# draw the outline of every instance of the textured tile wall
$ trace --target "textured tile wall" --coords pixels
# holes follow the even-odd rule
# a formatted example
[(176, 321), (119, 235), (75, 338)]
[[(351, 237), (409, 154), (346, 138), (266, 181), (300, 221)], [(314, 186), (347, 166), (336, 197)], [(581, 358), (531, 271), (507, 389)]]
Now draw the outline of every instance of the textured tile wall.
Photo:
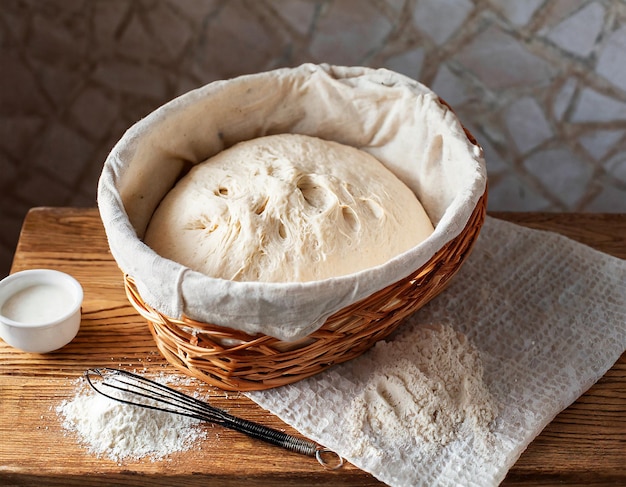
[(44, 205), (94, 206), (97, 178), (105, 156), (127, 127), (160, 105), (179, 94), (216, 79), (308, 62), (388, 67), (425, 82), (448, 101), (486, 149), (490, 181), (490, 210), (626, 211), (626, 2), (622, 0), (89, 0), (1, 0), (0, 15), (0, 275), (7, 274), (22, 220), (29, 207)]

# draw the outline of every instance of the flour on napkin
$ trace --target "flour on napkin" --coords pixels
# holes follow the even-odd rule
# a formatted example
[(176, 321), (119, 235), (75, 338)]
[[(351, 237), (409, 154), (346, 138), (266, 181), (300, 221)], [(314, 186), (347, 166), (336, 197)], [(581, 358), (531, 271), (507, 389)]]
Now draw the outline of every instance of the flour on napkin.
[[(559, 412), (572, 403), (604, 374), (626, 349), (626, 262), (597, 251), (556, 234), (529, 229), (488, 217), (472, 254), (447, 290), (411, 317), (389, 341), (377, 345), (366, 354), (309, 379), (267, 391), (248, 393), (249, 397), (309, 437), (334, 450), (360, 468), (391, 486), (497, 486), (525, 448)], [(470, 412), (459, 417), (458, 398), (443, 389), (437, 371), (461, 370), (474, 384), (466, 390), (474, 395), (465, 399)], [(436, 340), (448, 350), (437, 359), (426, 356), (434, 348), (427, 340)], [(431, 399), (424, 398), (425, 390), (411, 398), (410, 391), (418, 391), (429, 383), (434, 386)], [(419, 406), (437, 414), (430, 422), (419, 416)], [(394, 408), (392, 389), (407, 402)], [(387, 420), (389, 426), (362, 419), (370, 415)], [(449, 401), (449, 406), (438, 411), (431, 401)], [(402, 423), (411, 436), (399, 432)], [(431, 364), (442, 359), (438, 369)]]
[(426, 325), (415, 329), (409, 328), (390, 342), (380, 341), (354, 371), (365, 387), (357, 392), (349, 409), (355, 413), (346, 418), (345, 428), (348, 435), (359, 439), (354, 446), (359, 454), (376, 454), (378, 450), (410, 451), (418, 443), (421, 449), (432, 454), (455, 439), (460, 429), (469, 428), (474, 435), (474, 448), (491, 455), (492, 437), (489, 427), (497, 415), (497, 405), (483, 380), (483, 369), (480, 354), (465, 337), (448, 325)]

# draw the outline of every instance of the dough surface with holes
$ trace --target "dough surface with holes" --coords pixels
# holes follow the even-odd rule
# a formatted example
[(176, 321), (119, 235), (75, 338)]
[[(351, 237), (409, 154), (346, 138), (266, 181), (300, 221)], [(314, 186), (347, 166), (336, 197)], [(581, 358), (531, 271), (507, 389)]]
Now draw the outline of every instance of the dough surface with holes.
[(382, 264), (421, 242), (433, 232), (433, 226), (414, 193), (378, 160), (366, 152), (349, 146), (304, 135), (280, 134), (244, 141), (195, 166), (167, 194), (152, 217), (145, 236), (145, 243), (161, 255), (212, 277), (243, 281), (282, 282), (302, 282), (340, 276)]

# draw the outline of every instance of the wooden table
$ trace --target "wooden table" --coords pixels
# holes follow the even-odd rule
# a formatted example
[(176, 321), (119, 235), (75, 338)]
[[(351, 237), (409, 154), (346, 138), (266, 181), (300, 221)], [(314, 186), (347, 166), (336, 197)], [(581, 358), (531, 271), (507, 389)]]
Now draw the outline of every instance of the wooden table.
[[(220, 428), (218, 436), (213, 429), (198, 450), (172, 455), (168, 461), (118, 463), (92, 456), (65, 433), (53, 408), (63, 400), (72, 397), (76, 380), (86, 368), (103, 366), (172, 371), (159, 355), (146, 325), (126, 300), (120, 272), (110, 254), (97, 211), (93, 209), (56, 208), (34, 208), (26, 217), (11, 272), (32, 268), (54, 268), (75, 276), (84, 287), (83, 319), (80, 332), (71, 344), (55, 353), (42, 355), (19, 352), (0, 342), (0, 485), (140, 485), (299, 486), (303, 485), (362, 486), (383, 485), (370, 475), (349, 464), (336, 471), (325, 471), (313, 459), (290, 453)], [(509, 473), (503, 485), (545, 486), (552, 485), (626, 485), (626, 357), (625, 353), (611, 370), (573, 405), (559, 415), (532, 443)], [(554, 230), (615, 256), (626, 258), (626, 215), (540, 214), (503, 214), (492, 215), (535, 228)], [(243, 396), (227, 394), (206, 386), (216, 406), (226, 408), (237, 415), (297, 434), (294, 430)]]

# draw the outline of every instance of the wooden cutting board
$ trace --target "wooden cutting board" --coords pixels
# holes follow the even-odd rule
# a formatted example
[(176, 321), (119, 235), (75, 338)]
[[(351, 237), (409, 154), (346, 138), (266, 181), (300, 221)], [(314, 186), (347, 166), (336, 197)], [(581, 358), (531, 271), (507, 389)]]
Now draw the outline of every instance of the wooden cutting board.
[[(26, 217), (15, 255), (12, 272), (33, 268), (53, 268), (71, 274), (81, 282), (85, 292), (81, 329), (74, 342), (59, 351), (45, 355), (22, 353), (0, 342), (0, 485), (43, 485), (208, 486), (300, 486), (304, 485), (355, 486), (383, 485), (371, 476), (349, 464), (336, 471), (325, 471), (313, 459), (266, 445), (236, 433), (216, 427), (209, 429), (208, 437), (192, 451), (173, 455), (165, 461), (116, 462), (92, 456), (64, 431), (54, 409), (64, 400), (72, 397), (78, 379), (86, 368), (106, 366), (175, 373), (160, 356), (144, 321), (127, 302), (123, 289), (122, 276), (111, 256), (97, 210), (69, 208), (34, 208)], [(611, 370), (574, 404), (557, 416), (535, 440), (510, 471), (503, 485), (545, 486), (550, 485), (626, 485), (626, 357), (625, 353)], [(505, 213), (491, 215), (535, 228), (556, 231), (618, 257), (626, 258), (626, 215), (610, 215)], [(296, 434), (294, 430), (243, 396), (225, 393), (202, 384), (200, 393), (209, 394), (214, 404), (242, 417)]]

